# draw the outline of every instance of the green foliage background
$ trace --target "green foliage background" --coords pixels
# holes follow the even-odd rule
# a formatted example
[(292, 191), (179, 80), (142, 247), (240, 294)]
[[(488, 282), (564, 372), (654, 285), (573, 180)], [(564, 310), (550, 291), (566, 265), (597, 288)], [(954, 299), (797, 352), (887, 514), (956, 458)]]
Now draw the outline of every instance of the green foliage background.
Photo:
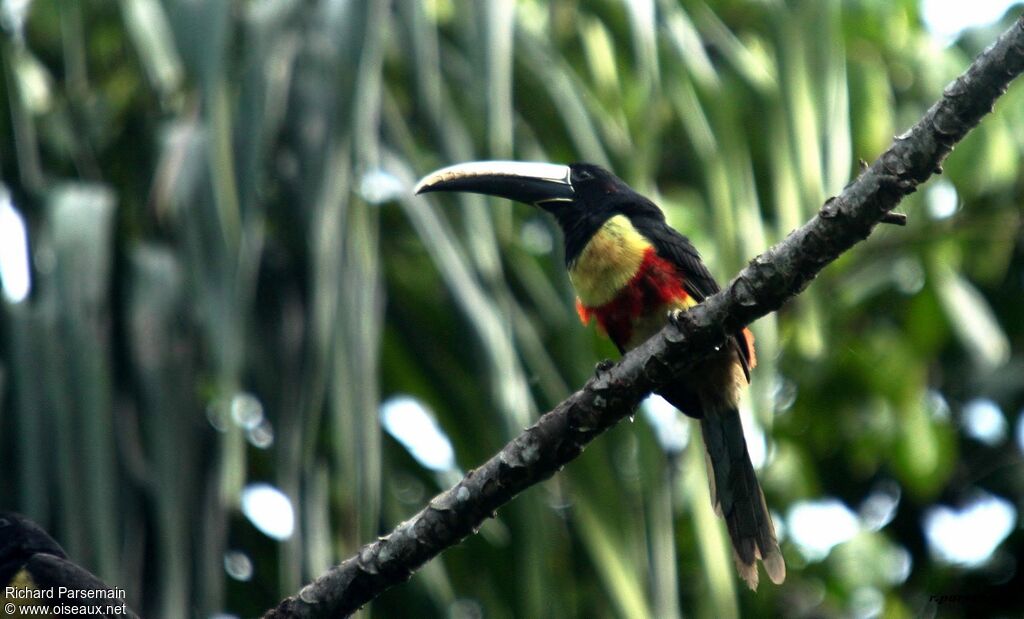
[[(806, 219), (915, 120), (1000, 27), (942, 46), (925, 33), (914, 1), (703, 1), (235, 0), (34, 0), (23, 31), (7, 18), (0, 43), (0, 178), (28, 222), (33, 261), (33, 295), (21, 303), (0, 302), (0, 504), (39, 519), (82, 564), (129, 592), (129, 602), (148, 617), (255, 615), (414, 512), (452, 479), (422, 468), (378, 423), (378, 404), (391, 394), (412, 394), (433, 409), (463, 469), (472, 468), (586, 380), (597, 360), (615, 355), (610, 345), (577, 324), (552, 222), (526, 207), (475, 197), (413, 198), (408, 191), (419, 174), (471, 159), (586, 160), (607, 166), (664, 207), (671, 222), (691, 237), (721, 280)], [(391, 617), (933, 616), (1021, 615), (1024, 537), (1018, 525), (986, 564), (971, 569), (943, 564), (930, 552), (923, 531), (924, 516), (934, 505), (963, 506), (982, 490), (1024, 508), (1024, 467), (1013, 434), (1024, 408), (1024, 248), (1021, 227), (1024, 90), (1018, 84), (951, 157), (938, 183), (956, 191), (960, 208), (950, 217), (930, 217), (931, 188), (907, 199), (908, 228), (884, 227), (830, 268), (798, 300), (754, 325), (761, 359), (749, 400), (769, 439), (769, 464), (760, 474), (778, 523), (800, 501), (832, 496), (867, 518), (872, 494), (899, 498), (894, 520), (881, 528), (866, 526), (822, 560), (807, 559), (786, 535), (787, 583), (752, 594), (739, 586), (720, 525), (710, 511), (699, 438), (680, 453), (666, 453), (643, 416), (604, 435), (559, 476), (519, 497), (481, 531), (375, 602), (364, 614)], [(253, 480), (274, 484), (294, 501), (297, 532), (285, 543), (264, 537), (240, 514), (240, 491)], [(976, 397), (995, 401), (1011, 430), (991, 446), (964, 433), (961, 410)], [(241, 550), (254, 562), (251, 581), (226, 576), (224, 551)], [(231, 414), (261, 409), (267, 422), (247, 431)], [(939, 608), (928, 598), (941, 594), (970, 596)]]

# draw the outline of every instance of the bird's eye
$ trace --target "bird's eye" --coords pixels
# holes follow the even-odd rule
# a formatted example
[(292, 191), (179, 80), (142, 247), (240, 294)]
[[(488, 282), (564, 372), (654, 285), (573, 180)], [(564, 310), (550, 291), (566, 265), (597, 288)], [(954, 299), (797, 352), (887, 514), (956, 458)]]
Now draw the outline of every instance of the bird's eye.
[(586, 170), (579, 170), (577, 173), (578, 180), (589, 180), (593, 178), (593, 174)]

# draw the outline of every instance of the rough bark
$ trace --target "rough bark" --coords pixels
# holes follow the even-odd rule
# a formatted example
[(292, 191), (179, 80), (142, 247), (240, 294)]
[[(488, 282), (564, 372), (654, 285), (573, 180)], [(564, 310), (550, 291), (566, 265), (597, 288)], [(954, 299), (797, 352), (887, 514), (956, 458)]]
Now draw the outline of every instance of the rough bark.
[(426, 507), (383, 537), (364, 546), (360, 551), (266, 613), (267, 618), (340, 616), (352, 613), (390, 587), (408, 579), (417, 568), (479, 529), (482, 522), (523, 490), (550, 477), (578, 455), (589, 441), (633, 412), (640, 400), (680, 371), (694, 364), (724, 342), (726, 335), (775, 310), (802, 290), (824, 267), (869, 234), (903, 198), (933, 174), (941, 172), (941, 163), (954, 147), (988, 112), (1013, 79), (1024, 70), (1024, 17), (972, 62), (967, 71), (946, 88), (941, 99), (907, 132), (895, 138), (893, 145), (838, 196), (828, 200), (813, 219), (751, 262), (722, 291), (681, 316), (648, 342), (625, 355), (620, 362), (600, 368), (584, 387), (545, 415), (477, 469), (469, 472), (458, 484), (432, 499)]

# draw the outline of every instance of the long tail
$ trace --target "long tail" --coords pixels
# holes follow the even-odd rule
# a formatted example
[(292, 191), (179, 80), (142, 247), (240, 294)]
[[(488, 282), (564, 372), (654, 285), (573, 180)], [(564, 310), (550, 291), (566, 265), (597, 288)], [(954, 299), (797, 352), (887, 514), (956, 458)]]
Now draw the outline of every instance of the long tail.
[(721, 402), (717, 403), (705, 401), (701, 426), (705, 443), (712, 502), (717, 513), (724, 518), (733, 547), (735, 563), (741, 576), (752, 590), (757, 590), (758, 574), (756, 560), (760, 559), (770, 580), (777, 585), (785, 580), (785, 563), (778, 544), (773, 524), (747, 450), (738, 409)]

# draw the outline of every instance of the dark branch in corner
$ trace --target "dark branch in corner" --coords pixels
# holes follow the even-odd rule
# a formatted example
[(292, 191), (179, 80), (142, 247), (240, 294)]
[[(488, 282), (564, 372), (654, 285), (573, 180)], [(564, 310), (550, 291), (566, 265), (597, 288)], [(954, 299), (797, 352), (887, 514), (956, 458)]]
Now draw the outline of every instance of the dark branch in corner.
[(1012, 79), (1024, 70), (1024, 21), (1023, 17), (972, 63), (967, 71), (945, 89), (943, 96), (910, 131), (895, 138), (894, 144), (837, 197), (829, 199), (812, 220), (752, 261), (725, 289), (686, 313), (612, 367), (602, 369), (584, 387), (547, 414), (455, 486), (433, 498), (426, 507), (386, 536), (370, 544), (264, 615), (269, 618), (338, 616), (352, 613), (390, 587), (404, 581), (423, 564), (476, 531), (484, 520), (524, 489), (546, 479), (580, 454), (586, 444), (631, 413), (646, 395), (725, 341), (724, 336), (779, 308), (785, 301), (799, 293), (824, 267), (869, 234), (877, 223), (896, 220), (890, 212), (900, 200), (941, 168), (941, 163), (957, 142), (987, 114)]

